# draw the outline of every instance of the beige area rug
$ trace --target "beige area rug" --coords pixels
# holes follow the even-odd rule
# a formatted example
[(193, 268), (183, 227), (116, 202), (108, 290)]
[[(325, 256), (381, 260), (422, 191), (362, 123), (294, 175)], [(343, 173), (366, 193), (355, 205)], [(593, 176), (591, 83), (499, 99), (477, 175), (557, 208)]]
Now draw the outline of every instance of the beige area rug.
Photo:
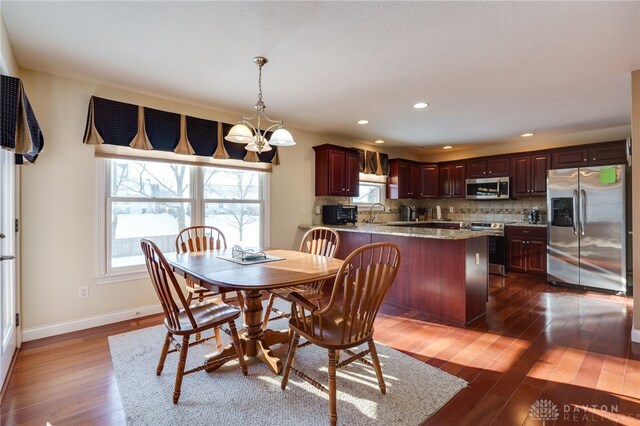
[[(171, 402), (178, 354), (169, 354), (162, 376), (156, 376), (155, 372), (165, 333), (165, 326), (157, 326), (109, 337), (112, 360), (127, 421), (129, 425), (296, 425), (329, 424), (328, 396), (293, 374), (285, 391), (280, 388), (281, 376), (276, 376), (263, 364), (254, 358), (248, 358), (249, 376), (243, 376), (236, 360), (211, 373), (201, 371), (185, 376), (183, 380), (181, 397), (177, 406)], [(387, 388), (386, 396), (379, 390), (374, 370), (357, 361), (337, 371), (337, 403), (338, 425), (420, 425), (467, 385), (465, 381), (379, 343), (377, 347)], [(313, 346), (306, 346), (298, 350), (294, 364), (326, 386), (328, 358), (326, 350)], [(187, 369), (202, 364), (204, 354), (213, 351), (213, 339), (203, 344), (190, 348), (187, 360)], [(285, 362), (286, 356), (284, 344), (272, 348)], [(269, 323), (272, 329), (286, 328), (286, 319)], [(348, 356), (342, 352), (342, 360)]]

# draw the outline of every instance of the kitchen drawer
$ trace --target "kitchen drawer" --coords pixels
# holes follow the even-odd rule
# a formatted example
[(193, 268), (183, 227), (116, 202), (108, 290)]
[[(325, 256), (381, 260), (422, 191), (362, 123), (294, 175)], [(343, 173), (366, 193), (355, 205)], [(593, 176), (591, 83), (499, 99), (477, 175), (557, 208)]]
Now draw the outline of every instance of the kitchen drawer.
[(505, 228), (507, 237), (521, 237), (536, 238), (540, 238), (547, 239), (547, 229), (544, 227), (506, 226)]

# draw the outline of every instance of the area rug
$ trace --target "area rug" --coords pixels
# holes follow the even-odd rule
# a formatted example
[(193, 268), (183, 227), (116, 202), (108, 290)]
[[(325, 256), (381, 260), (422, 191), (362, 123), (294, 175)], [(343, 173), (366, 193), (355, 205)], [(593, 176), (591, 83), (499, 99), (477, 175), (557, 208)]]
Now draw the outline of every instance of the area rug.
[[(211, 373), (201, 371), (185, 376), (183, 380), (181, 397), (177, 406), (171, 402), (178, 356), (174, 353), (168, 356), (161, 376), (156, 376), (155, 372), (166, 329), (161, 325), (135, 331), (109, 337), (112, 360), (127, 421), (129, 425), (286, 425), (297, 426), (329, 423), (328, 396), (292, 373), (286, 391), (280, 388), (281, 375), (277, 376), (255, 358), (248, 358), (248, 376), (243, 376), (236, 360)], [(337, 405), (338, 425), (419, 425), (431, 416), (467, 385), (465, 381), (377, 342), (377, 347), (387, 388), (386, 396), (380, 392), (374, 370), (357, 361), (337, 371)], [(326, 350), (311, 345), (298, 349), (294, 365), (327, 386), (327, 372), (328, 358)], [(213, 352), (213, 339), (206, 343), (190, 348), (187, 360), (187, 369), (202, 365), (204, 353)], [(271, 349), (285, 362), (287, 349), (282, 344)], [(272, 329), (284, 329), (287, 324), (286, 319), (268, 323)], [(341, 353), (342, 360), (349, 356)]]

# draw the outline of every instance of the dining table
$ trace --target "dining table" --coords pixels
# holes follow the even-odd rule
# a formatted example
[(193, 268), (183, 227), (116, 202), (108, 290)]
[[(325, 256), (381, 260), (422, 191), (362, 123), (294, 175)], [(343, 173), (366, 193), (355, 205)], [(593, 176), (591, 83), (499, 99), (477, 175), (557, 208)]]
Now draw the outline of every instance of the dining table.
[[(282, 370), (282, 361), (272, 353), (270, 346), (287, 343), (290, 337), (289, 330), (274, 330), (263, 327), (262, 291), (299, 285), (324, 280), (333, 280), (343, 262), (343, 260), (291, 250), (267, 248), (259, 248), (255, 251), (262, 251), (270, 260), (260, 263), (244, 263), (233, 258), (231, 248), (218, 250), (173, 254), (168, 254), (167, 259), (175, 273), (215, 292), (241, 290), (244, 298), (242, 309), (244, 329), (240, 337), (240, 342), (245, 356), (258, 357), (276, 374), (280, 374)], [(230, 344), (206, 356), (205, 370), (209, 372), (218, 368), (227, 362), (237, 359), (234, 346)]]

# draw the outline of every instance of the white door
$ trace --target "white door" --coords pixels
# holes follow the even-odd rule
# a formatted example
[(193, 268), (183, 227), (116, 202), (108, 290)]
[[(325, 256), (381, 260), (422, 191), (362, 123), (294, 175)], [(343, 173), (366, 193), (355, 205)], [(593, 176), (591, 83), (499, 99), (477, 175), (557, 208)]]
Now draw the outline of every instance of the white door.
[(14, 258), (16, 250), (15, 215), (15, 168), (14, 153), (0, 148), (0, 387), (4, 384), (12, 357), (16, 348), (16, 262)]

